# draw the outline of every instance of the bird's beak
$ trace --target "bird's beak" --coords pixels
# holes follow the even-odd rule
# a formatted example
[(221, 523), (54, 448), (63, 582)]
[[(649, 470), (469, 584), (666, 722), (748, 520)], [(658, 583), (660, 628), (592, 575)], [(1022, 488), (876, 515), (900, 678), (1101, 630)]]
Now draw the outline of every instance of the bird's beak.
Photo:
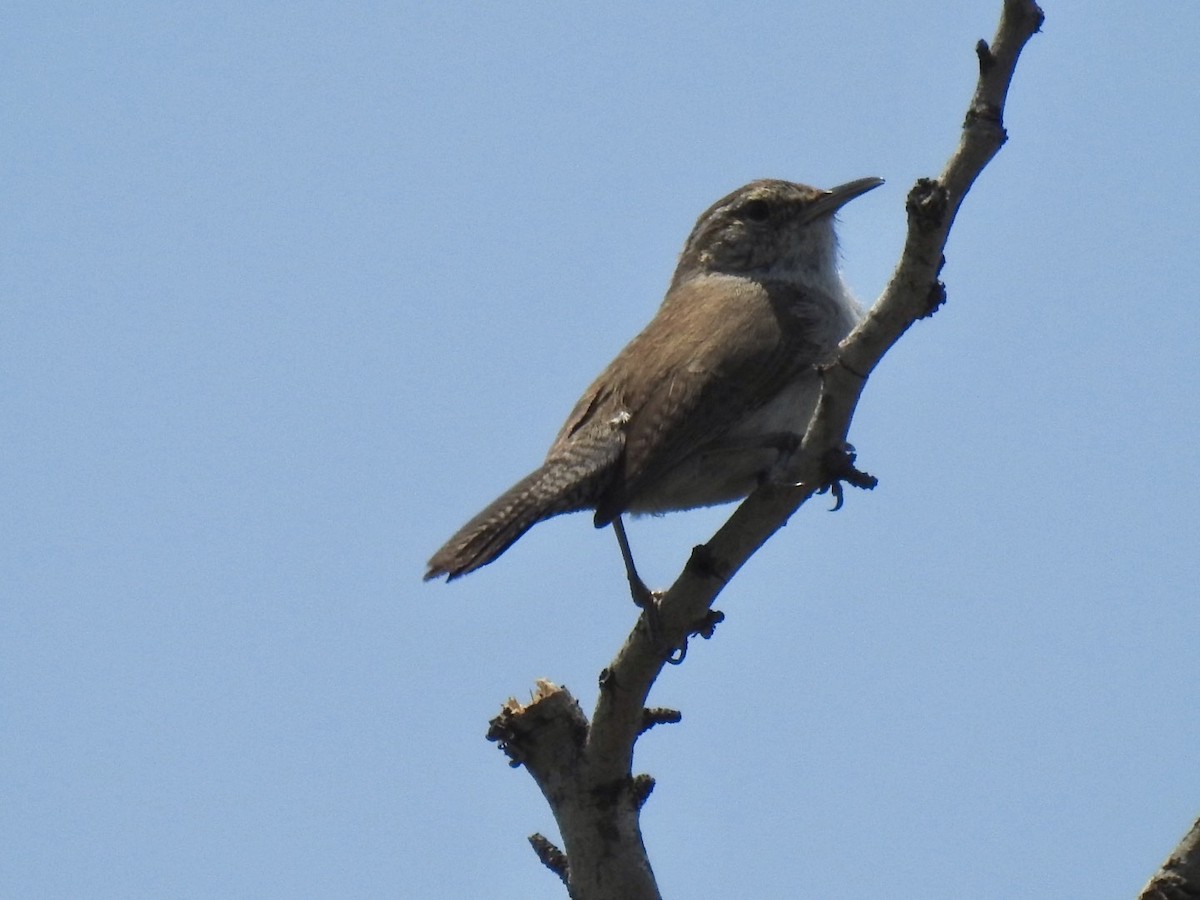
[(827, 215), (831, 215), (851, 200), (883, 184), (884, 180), (878, 177), (868, 177), (851, 181), (826, 190), (809, 205), (806, 211), (806, 220), (811, 221)]

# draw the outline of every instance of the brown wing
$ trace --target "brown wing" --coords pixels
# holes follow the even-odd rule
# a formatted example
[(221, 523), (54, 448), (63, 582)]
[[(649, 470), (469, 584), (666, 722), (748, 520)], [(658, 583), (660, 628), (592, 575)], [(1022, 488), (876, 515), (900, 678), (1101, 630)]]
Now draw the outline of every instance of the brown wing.
[(684, 460), (696, 447), (717, 439), (781, 390), (799, 370), (814, 363), (820, 350), (808, 322), (817, 312), (793, 291), (747, 280), (712, 276), (678, 284), (647, 328), (630, 343), (585, 394), (555, 442), (550, 455), (565, 452), (579, 440), (585, 444), (622, 440), (624, 452), (615, 462), (610, 479), (597, 504), (596, 524), (604, 525), (626, 508), (629, 499)]

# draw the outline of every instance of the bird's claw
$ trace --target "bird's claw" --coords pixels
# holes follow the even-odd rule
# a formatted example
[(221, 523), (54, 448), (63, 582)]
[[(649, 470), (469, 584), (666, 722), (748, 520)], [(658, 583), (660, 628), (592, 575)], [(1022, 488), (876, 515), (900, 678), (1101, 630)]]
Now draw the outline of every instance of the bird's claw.
[(680, 665), (686, 656), (687, 650), (687, 637), (680, 646), (670, 645), (664, 638), (664, 631), (659, 608), (659, 600), (662, 596), (661, 592), (653, 592), (641, 584), (641, 591), (634, 590), (634, 601), (643, 611), (650, 642), (662, 654), (666, 662), (673, 665)]
[(829, 491), (836, 501), (830, 511), (836, 511), (842, 508), (844, 501), (843, 483), (862, 489), (871, 490), (879, 484), (877, 478), (854, 467), (857, 456), (854, 446), (844, 442), (841, 447), (833, 448), (826, 452), (823, 458), (823, 465), (829, 481), (818, 493)]

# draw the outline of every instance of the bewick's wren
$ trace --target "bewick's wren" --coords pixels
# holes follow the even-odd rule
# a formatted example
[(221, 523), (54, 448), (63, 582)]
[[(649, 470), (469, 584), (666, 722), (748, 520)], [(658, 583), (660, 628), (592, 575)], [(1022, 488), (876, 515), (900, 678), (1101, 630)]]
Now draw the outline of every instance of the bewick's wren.
[(761, 483), (784, 475), (789, 457), (809, 423), (821, 387), (817, 367), (831, 359), (839, 343), (858, 322), (862, 312), (839, 276), (833, 214), (847, 202), (883, 183), (879, 178), (861, 178), (826, 191), (780, 180), (757, 180), (723, 197), (701, 215), (688, 238), (663, 303), (647, 327), (628, 344), (582, 396), (553, 443), (544, 463), (462, 527), (430, 560), (425, 578), (462, 576), (494, 560), (535, 523), (562, 513), (594, 508), (596, 528), (614, 524), (633, 584), (636, 578), (620, 518), (621, 513), (656, 513), (724, 503), (746, 496)]

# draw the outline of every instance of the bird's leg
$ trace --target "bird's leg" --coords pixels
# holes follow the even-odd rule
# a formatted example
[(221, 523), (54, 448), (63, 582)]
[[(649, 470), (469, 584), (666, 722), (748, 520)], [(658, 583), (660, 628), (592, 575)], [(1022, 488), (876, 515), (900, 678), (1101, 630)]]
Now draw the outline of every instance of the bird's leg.
[(672, 646), (663, 640), (663, 629), (656, 595), (646, 585), (637, 573), (622, 518), (619, 514), (611, 522), (618, 541), (625, 567), (633, 601), (645, 613), (651, 644), (663, 653), (665, 660), (672, 665), (678, 665), (683, 662), (687, 651), (687, 638), (685, 637), (681, 646)]
[(611, 522), (618, 542), (624, 563), (633, 601), (640, 608), (647, 611), (651, 615), (656, 612), (656, 602), (652, 592), (641, 579), (637, 572), (621, 516), (617, 515)]
[(687, 649), (686, 637), (682, 647), (669, 646), (663, 639), (663, 630), (656, 596), (645, 584), (637, 573), (622, 518), (618, 515), (611, 521), (619, 544), (625, 567), (633, 601), (645, 613), (651, 643), (663, 653), (667, 662), (676, 665), (682, 663)]

